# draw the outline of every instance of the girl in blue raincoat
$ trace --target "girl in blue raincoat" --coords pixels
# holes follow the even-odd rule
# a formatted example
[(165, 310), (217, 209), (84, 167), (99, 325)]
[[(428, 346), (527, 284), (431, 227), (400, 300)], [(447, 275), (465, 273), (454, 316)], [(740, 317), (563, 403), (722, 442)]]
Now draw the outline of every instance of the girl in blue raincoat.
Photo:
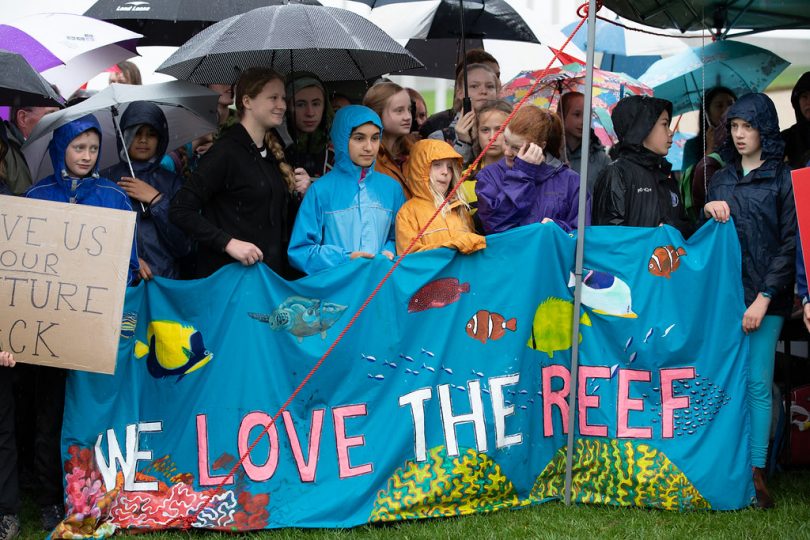
[(405, 198), (402, 188), (396, 180), (374, 169), (382, 136), (382, 122), (375, 112), (365, 106), (351, 105), (338, 109), (330, 133), (334, 145), (335, 161), (333, 169), (310, 187), (300, 206), (293, 229), (288, 254), (291, 265), (309, 275), (338, 265), (358, 257), (371, 258), (380, 253), (392, 260), (395, 249), (395, 217)]
[(742, 252), (742, 283), (747, 308), (742, 321), (742, 329), (749, 337), (748, 380), (747, 398), (750, 415), (751, 460), (758, 507), (769, 508), (774, 504), (766, 486), (764, 475), (770, 432), (773, 374), (776, 344), (785, 318), (792, 309), (795, 265), (795, 248), (796, 216), (789, 166), (784, 163), (784, 143), (780, 136), (776, 109), (770, 98), (764, 94), (749, 94), (740, 98), (727, 112), (729, 135), (722, 152), (727, 165), (712, 177), (704, 210), (705, 216), (724, 223), (733, 217)]

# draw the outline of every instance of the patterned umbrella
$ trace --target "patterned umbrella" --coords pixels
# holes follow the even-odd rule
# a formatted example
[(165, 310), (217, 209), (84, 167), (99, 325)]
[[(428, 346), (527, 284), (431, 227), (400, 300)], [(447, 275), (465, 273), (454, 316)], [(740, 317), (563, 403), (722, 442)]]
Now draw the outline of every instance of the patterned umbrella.
[(656, 62), (640, 77), (641, 81), (654, 89), (655, 95), (673, 102), (673, 114), (679, 114), (699, 109), (705, 90), (717, 86), (723, 86), (731, 89), (739, 96), (753, 92), (761, 92), (789, 65), (787, 61), (765, 49), (748, 44), (734, 41), (718, 41), (703, 47), (688, 50)]
[[(613, 107), (623, 97), (631, 95), (653, 95), (652, 89), (632, 78), (623, 74), (594, 69), (593, 78), (593, 111), (592, 126), (600, 140), (606, 146), (611, 146), (617, 141), (610, 114)], [(578, 64), (569, 64), (564, 66), (548, 70), (536, 88), (529, 102), (539, 107), (556, 111), (561, 94), (572, 92), (585, 93), (585, 66)], [(515, 103), (523, 99), (542, 71), (524, 71), (507, 83), (502, 89), (502, 97)]]
[(366, 80), (383, 74), (421, 67), (423, 65), (385, 32), (360, 15), (343, 9), (311, 5), (290, 4), (258, 8), (246, 13), (229, 18), (207, 28), (184, 44), (161, 65), (156, 71), (198, 84), (235, 82), (242, 71), (253, 66), (270, 67), (282, 73), (301, 70), (312, 72), (324, 81)]

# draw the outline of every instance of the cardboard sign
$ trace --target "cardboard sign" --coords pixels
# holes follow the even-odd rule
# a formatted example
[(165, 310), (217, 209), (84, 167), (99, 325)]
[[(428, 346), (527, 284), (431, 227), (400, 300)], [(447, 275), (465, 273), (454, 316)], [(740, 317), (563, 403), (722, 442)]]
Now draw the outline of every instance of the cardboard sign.
[(791, 171), (799, 233), (801, 238), (805, 269), (810, 268), (810, 226), (810, 168), (804, 168)]
[(97, 207), (0, 196), (0, 349), (14, 352), (15, 361), (112, 375), (115, 370), (127, 277), (135, 224), (135, 213)]

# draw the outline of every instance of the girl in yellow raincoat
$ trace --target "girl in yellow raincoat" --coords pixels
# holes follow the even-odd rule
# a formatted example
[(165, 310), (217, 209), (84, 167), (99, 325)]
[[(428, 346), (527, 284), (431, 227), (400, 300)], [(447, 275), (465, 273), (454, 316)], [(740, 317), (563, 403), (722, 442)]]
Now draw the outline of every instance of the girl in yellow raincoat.
[[(462, 158), (450, 145), (443, 141), (428, 139), (417, 142), (411, 149), (410, 156), (405, 165), (405, 174), (408, 187), (413, 195), (399, 210), (396, 220), (396, 237), (397, 253), (401, 255), (424, 226), (459, 179), (461, 174)], [(469, 211), (469, 206), (459, 190), (437, 216), (423, 235), (416, 243), (412, 251), (419, 251), (445, 247), (453, 248), (468, 254), (487, 247), (485, 237), (475, 234)]]

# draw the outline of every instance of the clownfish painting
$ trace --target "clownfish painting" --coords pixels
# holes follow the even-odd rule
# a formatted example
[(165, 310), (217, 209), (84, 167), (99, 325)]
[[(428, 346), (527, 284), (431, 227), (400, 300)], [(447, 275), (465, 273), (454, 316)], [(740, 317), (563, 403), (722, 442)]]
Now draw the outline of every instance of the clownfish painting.
[(680, 257), (687, 255), (683, 247), (676, 248), (672, 245), (656, 247), (648, 263), (648, 269), (651, 274), (669, 279), (672, 273), (676, 271), (680, 264)]
[(468, 336), (479, 341), (484, 345), (488, 340), (496, 340), (502, 338), (505, 334), (507, 330), (514, 332), (517, 326), (516, 318), (512, 318), (507, 320), (501, 315), (497, 313), (492, 313), (486, 310), (479, 310), (470, 319), (466, 325), (466, 332)]

